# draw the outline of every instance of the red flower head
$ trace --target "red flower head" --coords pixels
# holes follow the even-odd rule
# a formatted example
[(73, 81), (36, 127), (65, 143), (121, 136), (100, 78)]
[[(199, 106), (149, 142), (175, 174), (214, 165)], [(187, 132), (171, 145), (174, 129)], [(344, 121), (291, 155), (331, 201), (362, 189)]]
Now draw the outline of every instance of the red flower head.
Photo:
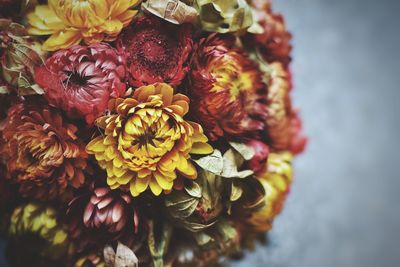
[(242, 50), (234, 47), (234, 38), (212, 35), (207, 38), (201, 39), (193, 58), (193, 64), (190, 79), (190, 94), (195, 101), (190, 105), (193, 112), (205, 129), (205, 133), (213, 140), (223, 137), (231, 139), (241, 139), (256, 135), (265, 128), (267, 86), (262, 82), (262, 77), (257, 66), (250, 60)]
[(280, 61), (286, 68), (291, 60), (290, 54), (292, 49), (291, 43), (292, 36), (287, 30), (283, 16), (279, 14), (273, 13), (269, 1), (256, 0), (252, 0), (251, 3), (253, 5), (255, 12), (255, 18), (259, 24), (263, 27), (265, 33), (259, 34), (248, 34), (244, 36), (243, 40), (251, 46), (255, 46), (259, 50), (265, 61), (269, 62)]
[(191, 38), (192, 29), (190, 25), (186, 25), (177, 26), (155, 17), (146, 16), (141, 18), (136, 21), (128, 28), (123, 31), (117, 42), (117, 46), (119, 50), (125, 52), (127, 56), (130, 78), (130, 85), (138, 87), (159, 82), (167, 83), (173, 86), (179, 85), (189, 69), (188, 63), (188, 59), (193, 47), (193, 42)]
[(35, 70), (36, 82), (45, 90), (45, 94), (50, 104), (60, 108), (67, 112), (68, 115), (75, 118), (85, 118), (89, 125), (106, 110), (109, 99), (119, 97), (125, 94), (126, 86), (124, 82), (126, 73), (125, 60), (115, 49), (108, 45), (99, 43), (89, 46), (74, 46), (68, 49), (59, 51), (54, 54), (47, 60), (45, 65)]
[(126, 193), (120, 190), (112, 190), (106, 185), (103, 186), (92, 183), (88, 192), (84, 193), (77, 197), (69, 203), (67, 214), (70, 221), (70, 231), (72, 238), (78, 240), (80, 244), (79, 250), (86, 247), (96, 245), (103, 245), (117, 239), (126, 241), (130, 241), (138, 231), (139, 223), (139, 219), (137, 210), (129, 193)]
[(76, 126), (66, 122), (61, 115), (55, 108), (42, 104), (31, 104), (21, 103), (10, 108), (3, 135), (6, 145), (2, 153), (5, 157), (9, 174), (11, 181), (19, 184), (21, 193), (26, 196), (31, 196), (37, 199), (43, 200), (60, 198), (67, 201), (72, 188), (80, 188), (84, 183), (85, 177), (83, 172), (87, 165), (86, 160), (87, 156), (84, 145), (80, 143), (76, 135), (77, 131)]

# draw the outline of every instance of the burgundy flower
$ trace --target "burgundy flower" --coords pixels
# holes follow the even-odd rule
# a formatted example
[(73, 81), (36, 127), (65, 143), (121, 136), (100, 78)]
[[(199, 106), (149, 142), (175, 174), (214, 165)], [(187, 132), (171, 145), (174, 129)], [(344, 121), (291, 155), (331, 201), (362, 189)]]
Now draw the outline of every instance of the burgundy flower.
[(108, 45), (99, 43), (87, 47), (77, 45), (65, 50), (60, 50), (47, 59), (46, 64), (35, 71), (36, 77), (36, 82), (45, 90), (45, 94), (50, 104), (61, 108), (70, 116), (76, 118), (85, 118), (89, 125), (106, 110), (109, 99), (119, 97), (124, 95), (127, 86), (124, 82), (126, 73), (125, 60), (115, 49)]
[(188, 63), (188, 57), (192, 50), (193, 44), (191, 37), (191, 26), (185, 24), (180, 26), (174, 25), (154, 17), (147, 16), (139, 19), (128, 28), (123, 31), (117, 42), (118, 49), (126, 53), (128, 61), (130, 84), (137, 87), (158, 82), (163, 82), (175, 86), (179, 85), (187, 72), (189, 68)]
[(130, 194), (119, 190), (113, 190), (106, 186), (97, 186), (93, 183), (90, 187), (90, 191), (80, 195), (70, 202), (67, 214), (70, 219), (70, 231), (72, 238), (78, 240), (82, 247), (94, 245), (98, 243), (104, 244), (114, 240), (122, 240), (119, 238), (131, 238), (138, 230), (139, 219), (137, 211), (133, 204)]

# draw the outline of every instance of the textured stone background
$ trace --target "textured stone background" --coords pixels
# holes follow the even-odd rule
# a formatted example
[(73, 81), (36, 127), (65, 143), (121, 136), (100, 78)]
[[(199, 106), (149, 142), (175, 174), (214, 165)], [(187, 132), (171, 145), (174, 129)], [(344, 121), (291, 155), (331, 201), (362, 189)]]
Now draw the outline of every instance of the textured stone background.
[[(274, 229), (270, 234), (270, 243), (267, 247), (259, 246), (254, 253), (248, 253), (244, 261), (232, 264), (233, 267), (375, 267), (379, 266), (400, 267), (400, 173), (398, 156), (400, 149), (399, 135), (400, 127), (400, 69), (400, 1), (393, 0), (275, 0), (275, 9), (284, 13), (291, 31), (295, 34), (294, 45), (295, 102), (301, 108), (306, 130), (311, 140), (307, 152), (296, 160), (296, 180), (285, 210), (276, 221)], [(0, 256), (0, 266), (6, 266), (4, 260)]]

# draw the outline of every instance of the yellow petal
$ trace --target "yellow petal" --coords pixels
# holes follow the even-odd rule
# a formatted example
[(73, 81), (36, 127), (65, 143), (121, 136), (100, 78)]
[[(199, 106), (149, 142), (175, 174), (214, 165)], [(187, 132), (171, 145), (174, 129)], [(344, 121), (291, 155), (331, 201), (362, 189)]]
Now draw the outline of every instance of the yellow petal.
[(168, 190), (172, 189), (173, 183), (174, 182), (170, 181), (163, 176), (163, 175), (158, 172), (156, 172), (155, 171), (154, 176), (157, 182), (161, 187), (164, 190)]
[(162, 189), (154, 179), (151, 179), (150, 182), (150, 188), (154, 195), (159, 196), (161, 194), (162, 190)]
[(208, 154), (212, 153), (214, 150), (212, 146), (207, 143), (194, 143), (192, 146), (190, 153), (193, 154), (202, 154), (200, 155)]
[(103, 152), (106, 150), (106, 146), (103, 143), (103, 139), (102, 137), (98, 137), (94, 139), (90, 141), (90, 142), (86, 147), (86, 149), (87, 153), (92, 154), (96, 153), (97, 152)]
[(195, 179), (197, 176), (197, 171), (194, 165), (189, 161), (188, 160), (181, 157), (181, 159), (177, 165), (177, 169), (186, 177), (188, 178)]
[(53, 51), (65, 48), (67, 48), (73, 45), (78, 44), (81, 42), (82, 38), (79, 32), (80, 31), (61, 31), (54, 34), (44, 42), (43, 47), (43, 49), (49, 51)]
[(137, 178), (135, 182), (136, 190), (140, 193), (144, 192), (148, 187), (150, 180), (150, 176), (148, 176), (144, 178)]

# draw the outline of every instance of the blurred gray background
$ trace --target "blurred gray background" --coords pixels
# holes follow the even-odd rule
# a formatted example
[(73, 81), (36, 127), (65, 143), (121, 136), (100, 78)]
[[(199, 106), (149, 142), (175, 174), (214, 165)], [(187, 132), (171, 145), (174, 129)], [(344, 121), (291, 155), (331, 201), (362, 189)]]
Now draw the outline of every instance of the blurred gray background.
[(247, 253), (245, 261), (232, 265), (238, 267), (396, 267), (400, 266), (400, 140), (400, 0), (274, 0), (274, 8), (285, 15), (288, 26), (294, 35), (294, 61), (292, 66), (295, 80), (294, 98), (296, 103), (301, 109), (306, 131), (311, 141), (305, 154), (296, 159), (296, 180), (282, 215), (275, 221), (274, 228), (270, 234), (270, 246), (259, 247), (255, 253)]
[[(400, 0), (275, 0), (275, 10), (283, 13), (294, 36), (294, 61), (292, 66), (296, 85), (294, 93), (295, 103), (301, 108), (306, 131), (310, 139), (307, 152), (296, 160), (296, 181), (283, 213), (275, 222), (274, 228), (270, 234), (270, 245), (259, 246), (255, 252), (247, 253), (245, 260), (231, 265), (235, 267), (379, 267), (400, 267), (400, 162), (398, 158), (400, 150), (399, 134), (400, 128), (400, 32)], [(1, 256), (0, 266), (7, 266)]]

